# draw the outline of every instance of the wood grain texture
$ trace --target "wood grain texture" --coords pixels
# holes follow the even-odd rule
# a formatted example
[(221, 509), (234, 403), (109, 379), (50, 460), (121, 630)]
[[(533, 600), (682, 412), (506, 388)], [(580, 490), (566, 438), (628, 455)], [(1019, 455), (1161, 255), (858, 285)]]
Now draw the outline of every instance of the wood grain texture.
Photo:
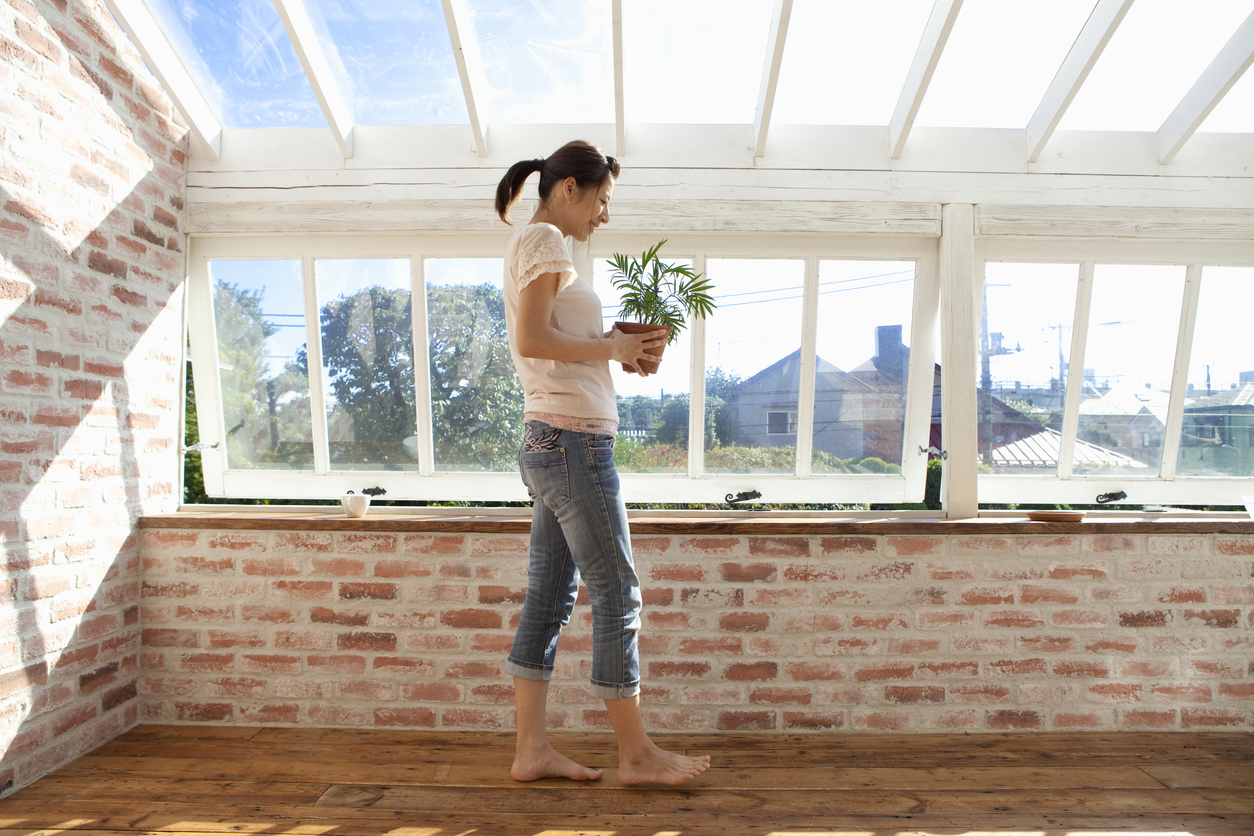
[(509, 734), (313, 728), (140, 726), (0, 802), (0, 836), (59, 831), (85, 836), (251, 834), (444, 836), (448, 834), (649, 834), (759, 836), (784, 830), (816, 836), (1078, 834), (1152, 833), (1156, 836), (1245, 836), (1254, 831), (1254, 739), (1245, 734), (1177, 734), (783, 735), (696, 734), (659, 736), (659, 742), (673, 749), (712, 754), (715, 768), (683, 788), (626, 787), (617, 781), (613, 740), (608, 734), (554, 733), (554, 744), (578, 759), (607, 767), (605, 779), (585, 785), (555, 779), (520, 785), (507, 777), (514, 738)]

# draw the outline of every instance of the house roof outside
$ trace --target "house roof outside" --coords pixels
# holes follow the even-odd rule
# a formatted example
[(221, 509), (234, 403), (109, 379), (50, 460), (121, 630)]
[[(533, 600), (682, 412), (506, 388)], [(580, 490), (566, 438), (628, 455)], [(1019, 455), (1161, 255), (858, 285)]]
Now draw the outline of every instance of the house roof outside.
[[(1052, 469), (1058, 466), (1061, 434), (1052, 429), (1043, 427), (1042, 431), (1009, 444), (992, 448), (992, 466), (996, 468), (1031, 468)], [(1074, 452), (1074, 463), (1089, 465), (1107, 465), (1125, 468), (1148, 468), (1147, 464), (1140, 462), (1111, 450), (1076, 438)]]

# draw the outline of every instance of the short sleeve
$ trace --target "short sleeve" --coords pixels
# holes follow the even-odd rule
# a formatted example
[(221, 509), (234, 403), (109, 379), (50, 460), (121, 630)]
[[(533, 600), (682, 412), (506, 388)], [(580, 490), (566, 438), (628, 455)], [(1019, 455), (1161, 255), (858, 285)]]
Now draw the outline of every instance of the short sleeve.
[(525, 231), (516, 252), (513, 273), (520, 291), (541, 275), (547, 273), (556, 273), (560, 275), (558, 293), (571, 284), (577, 276), (560, 231), (550, 224), (534, 224)]

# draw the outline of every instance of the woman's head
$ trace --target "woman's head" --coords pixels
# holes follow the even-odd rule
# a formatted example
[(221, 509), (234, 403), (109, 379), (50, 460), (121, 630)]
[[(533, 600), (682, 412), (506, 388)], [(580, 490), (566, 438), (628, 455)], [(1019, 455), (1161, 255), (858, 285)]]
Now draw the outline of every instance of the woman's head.
[(547, 158), (521, 161), (513, 165), (499, 183), (494, 204), (498, 215), (508, 225), (510, 206), (518, 199), (526, 179), (533, 173), (540, 172), (538, 188), (541, 205), (547, 204), (554, 195), (554, 188), (573, 178), (574, 187), (581, 193), (600, 190), (606, 183), (618, 177), (620, 169), (617, 159), (605, 155), (596, 147), (587, 142), (576, 140), (566, 144)]

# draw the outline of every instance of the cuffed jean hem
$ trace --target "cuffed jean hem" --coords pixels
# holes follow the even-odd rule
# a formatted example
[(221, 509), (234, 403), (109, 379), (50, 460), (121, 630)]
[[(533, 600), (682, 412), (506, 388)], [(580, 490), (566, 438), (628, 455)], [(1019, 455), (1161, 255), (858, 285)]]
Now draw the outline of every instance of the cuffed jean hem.
[(635, 697), (640, 694), (641, 687), (639, 682), (623, 685), (606, 685), (593, 682), (589, 686), (590, 693), (594, 698), (604, 700), (623, 699)]
[(531, 681), (550, 681), (553, 674), (552, 668), (538, 668), (526, 666), (511, 659), (507, 659), (504, 670), (507, 675)]

